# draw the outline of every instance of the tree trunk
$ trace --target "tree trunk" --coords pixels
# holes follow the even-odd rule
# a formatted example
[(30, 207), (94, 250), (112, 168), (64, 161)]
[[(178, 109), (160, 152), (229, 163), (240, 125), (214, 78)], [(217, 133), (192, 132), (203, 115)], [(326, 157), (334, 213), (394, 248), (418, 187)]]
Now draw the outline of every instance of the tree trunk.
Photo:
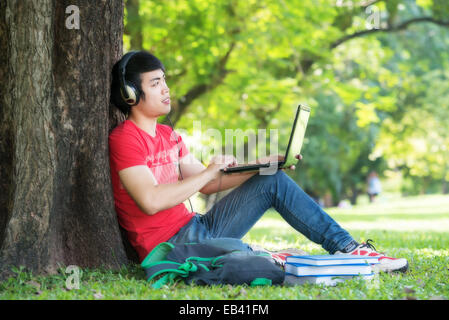
[(65, 0), (19, 1), (6, 0), (0, 3), (0, 77), (3, 81), (0, 91), (1, 122), (0, 127), (0, 187), (0, 276), (8, 275), (11, 265), (25, 267), (37, 273), (55, 273), (58, 267), (72, 264), (81, 267), (99, 267), (116, 268), (127, 262), (114, 209), (109, 170), (107, 137), (111, 129), (119, 120), (117, 114), (109, 108), (110, 73), (112, 66), (122, 54), (123, 14), (123, 1), (98, 1), (78, 0), (75, 5), (79, 8), (79, 28), (68, 29), (66, 22), (74, 12), (66, 13), (66, 9), (74, 2)]

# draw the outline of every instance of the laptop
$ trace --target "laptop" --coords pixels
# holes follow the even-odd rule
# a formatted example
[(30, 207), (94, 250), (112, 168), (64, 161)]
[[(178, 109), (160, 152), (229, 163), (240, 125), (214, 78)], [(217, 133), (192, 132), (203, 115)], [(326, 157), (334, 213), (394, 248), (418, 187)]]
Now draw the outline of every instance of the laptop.
[(310, 113), (310, 108), (300, 104), (297, 109), (291, 132), (288, 145), (285, 154), (284, 160), (279, 162), (275, 162), (263, 164), (243, 164), (232, 167), (227, 167), (220, 170), (224, 173), (227, 174), (239, 172), (253, 171), (260, 170), (275, 169), (275, 170), (289, 167), (296, 164), (298, 160), (295, 156), (300, 154)]

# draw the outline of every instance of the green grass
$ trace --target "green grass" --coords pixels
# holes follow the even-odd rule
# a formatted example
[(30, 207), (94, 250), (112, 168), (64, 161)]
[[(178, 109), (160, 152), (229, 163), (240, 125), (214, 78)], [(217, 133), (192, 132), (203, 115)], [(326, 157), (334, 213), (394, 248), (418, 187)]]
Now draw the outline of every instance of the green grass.
[[(144, 278), (144, 274), (138, 265), (129, 265), (118, 271), (98, 269), (92, 270), (84, 269), (81, 273), (80, 289), (66, 290), (66, 280), (69, 275), (64, 272), (66, 268), (61, 268), (58, 274), (49, 276), (36, 276), (20, 268), (15, 270), (16, 276), (0, 283), (0, 299), (184, 299), (188, 300), (207, 299), (276, 299), (288, 300), (293, 299), (373, 299), (377, 300), (392, 299), (449, 299), (449, 196), (430, 195), (399, 199), (383, 197), (375, 204), (364, 204), (356, 207), (343, 209), (335, 208), (327, 210), (331, 216), (352, 234), (358, 240), (373, 239), (378, 250), (392, 255), (409, 259), (410, 269), (406, 274), (380, 274), (371, 283), (356, 279), (346, 281), (334, 287), (326, 287), (318, 285), (255, 287), (226, 285), (209, 287), (191, 286), (179, 283), (156, 290), (151, 288)], [(323, 249), (300, 235), (281, 219), (275, 211), (269, 211), (255, 226), (249, 234), (245, 236), (244, 241), (261, 245), (269, 249), (280, 249), (288, 247), (298, 247), (312, 254), (326, 254)]]

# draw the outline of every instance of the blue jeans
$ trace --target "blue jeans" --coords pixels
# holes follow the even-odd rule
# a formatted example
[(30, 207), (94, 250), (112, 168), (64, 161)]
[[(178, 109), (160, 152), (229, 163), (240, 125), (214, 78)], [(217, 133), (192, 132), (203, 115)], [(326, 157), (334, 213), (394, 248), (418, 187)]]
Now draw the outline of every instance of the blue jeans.
[(278, 170), (274, 175), (254, 175), (219, 201), (204, 215), (196, 214), (187, 225), (182, 228), (168, 241), (172, 243), (187, 243), (192, 242), (213, 244), (239, 250), (252, 250), (249, 246), (240, 240), (263, 215), (272, 206), (283, 218), (291, 226), (310, 240), (320, 245), (331, 254), (346, 247), (354, 239), (342, 228), (282, 170)]

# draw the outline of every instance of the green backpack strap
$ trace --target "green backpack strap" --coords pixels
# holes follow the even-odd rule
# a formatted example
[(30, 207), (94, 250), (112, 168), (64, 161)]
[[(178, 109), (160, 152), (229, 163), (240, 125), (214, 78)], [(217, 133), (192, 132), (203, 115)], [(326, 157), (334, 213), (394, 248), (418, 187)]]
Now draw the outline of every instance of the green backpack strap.
[(177, 277), (187, 277), (190, 272), (194, 272), (198, 270), (198, 267), (193, 263), (187, 260), (185, 263), (181, 263), (165, 260), (167, 256), (175, 246), (172, 244), (164, 241), (154, 248), (141, 263), (142, 268), (146, 271), (147, 279), (148, 283), (161, 275), (166, 274), (151, 285), (153, 288), (158, 289), (168, 283), (173, 283)]
[(150, 267), (155, 263), (165, 260), (166, 256), (172, 251), (175, 246), (172, 244), (167, 242), (163, 242), (156, 246), (145, 258), (141, 263), (141, 267), (145, 269)]
[(255, 278), (250, 284), (251, 287), (258, 286), (271, 286), (272, 284), (272, 280), (267, 278)]
[[(173, 283), (177, 277), (188, 277), (190, 272), (195, 272), (198, 270), (198, 266), (197, 266), (191, 262), (186, 262), (182, 264), (167, 261), (163, 261), (161, 264), (163, 268), (153, 274), (148, 280), (149, 281), (153, 280), (157, 276), (166, 273), (163, 277), (156, 281), (152, 286), (153, 288), (157, 289), (161, 288), (165, 284)], [(178, 269), (168, 268), (164, 268), (164, 265), (176, 265)]]

